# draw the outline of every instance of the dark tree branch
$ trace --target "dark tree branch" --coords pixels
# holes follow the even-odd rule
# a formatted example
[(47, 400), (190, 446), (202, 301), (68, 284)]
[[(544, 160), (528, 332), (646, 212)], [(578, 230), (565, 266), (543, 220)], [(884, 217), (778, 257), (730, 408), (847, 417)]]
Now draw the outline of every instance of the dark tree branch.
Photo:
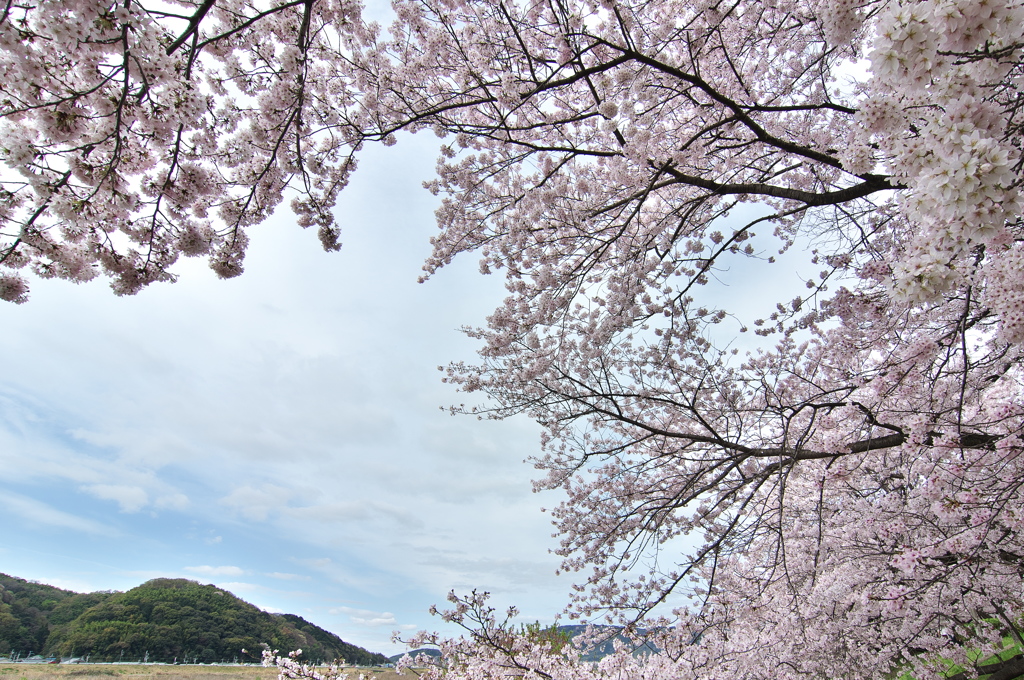
[(189, 20), (189, 24), (185, 31), (172, 43), (166, 49), (167, 55), (171, 55), (195, 33), (197, 32), (200, 23), (208, 12), (216, 2), (216, 0), (204, 0), (203, 4), (198, 7), (196, 11)]

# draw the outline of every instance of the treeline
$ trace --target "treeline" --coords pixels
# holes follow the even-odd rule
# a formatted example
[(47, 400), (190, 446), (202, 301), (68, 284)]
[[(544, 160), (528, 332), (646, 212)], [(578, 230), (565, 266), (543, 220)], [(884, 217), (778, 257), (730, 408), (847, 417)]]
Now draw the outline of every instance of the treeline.
[(0, 654), (34, 652), (47, 656), (84, 657), (97, 661), (133, 660), (199, 662), (258, 660), (263, 643), (285, 652), (301, 648), (303, 661), (328, 662), (340, 658), (351, 664), (370, 665), (387, 663), (387, 658), (351, 644), (296, 615), (271, 615), (219, 588), (183, 579), (154, 579), (126, 592), (77, 593), (0, 574)]

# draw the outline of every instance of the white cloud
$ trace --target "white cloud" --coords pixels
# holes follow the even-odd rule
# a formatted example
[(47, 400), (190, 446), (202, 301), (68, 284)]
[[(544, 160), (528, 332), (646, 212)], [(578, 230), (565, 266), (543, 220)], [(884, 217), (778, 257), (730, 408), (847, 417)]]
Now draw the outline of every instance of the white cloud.
[(228, 507), (245, 519), (257, 521), (265, 521), (273, 512), (281, 510), (287, 506), (290, 498), (294, 495), (294, 491), (283, 486), (268, 484), (254, 486), (247, 485), (236, 488), (228, 495), (220, 499), (219, 503)]
[(194, 566), (184, 567), (185, 571), (206, 576), (239, 576), (245, 574), (244, 570), (236, 566), (219, 566), (202, 565), (198, 566)]
[(265, 573), (265, 575), (276, 579), (289, 581), (300, 580), (309, 580), (310, 577), (291, 573), (277, 572)]
[(190, 502), (188, 497), (184, 494), (180, 493), (173, 493), (160, 496), (154, 501), (154, 507), (158, 509), (167, 509), (180, 511), (184, 510), (188, 507)]
[(372, 627), (383, 625), (395, 625), (396, 621), (393, 615), (385, 611), (381, 616), (369, 618), (351, 617), (352, 622), (361, 625)]
[(135, 513), (149, 503), (148, 493), (142, 488), (135, 486), (104, 484), (94, 484), (81, 487), (81, 490), (102, 500), (109, 500), (117, 502), (122, 513)]
[(363, 500), (351, 500), (353, 501), (329, 502), (289, 508), (282, 511), (290, 518), (304, 522), (325, 522), (334, 523), (338, 522), (388, 520), (408, 529), (418, 529), (424, 526), (424, 522), (411, 511), (394, 504)]
[(30, 524), (57, 527), (83, 533), (113, 535), (114, 530), (97, 522), (59, 510), (45, 503), (15, 493), (6, 489), (0, 496), (0, 505), (4, 506), (10, 513), (19, 516)]
[[(218, 582), (214, 584), (221, 589), (234, 593), (236, 596), (240, 592), (249, 594), (245, 599), (249, 600), (252, 594), (264, 593), (267, 589), (258, 584), (246, 582)], [(262, 606), (255, 602), (252, 603), (258, 606)]]
[(323, 569), (332, 565), (332, 559), (327, 557), (323, 557), (321, 558), (292, 558), (295, 563), (311, 567), (317, 569)]
[(394, 615), (390, 612), (377, 612), (370, 610), (350, 608), (345, 606), (330, 609), (328, 613), (335, 614), (343, 614), (348, 615), (350, 620), (357, 625), (372, 627), (387, 625), (393, 626), (397, 623)]

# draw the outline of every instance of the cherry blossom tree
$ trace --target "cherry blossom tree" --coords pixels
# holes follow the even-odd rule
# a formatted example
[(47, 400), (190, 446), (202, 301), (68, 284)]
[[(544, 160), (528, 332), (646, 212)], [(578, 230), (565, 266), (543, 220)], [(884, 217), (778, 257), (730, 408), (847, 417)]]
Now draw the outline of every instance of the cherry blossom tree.
[(239, 2), (161, 3), (83, 1), (25, 3), (10, 1), (0, 17), (0, 68), (3, 75), (0, 138), (5, 163), (0, 214), (0, 299), (23, 303), (29, 283), (19, 271), (82, 282), (106, 274), (117, 294), (133, 294), (151, 282), (175, 279), (170, 269), (179, 255), (208, 257), (212, 268), (223, 278), (239, 275), (247, 242), (245, 228), (265, 219), (283, 199), (288, 186), (297, 188), (292, 205), (301, 226), (317, 226), (325, 250), (338, 249), (338, 232), (330, 208), (354, 167), (347, 108), (349, 92), (343, 54), (349, 26), (359, 25), (359, 6), (346, 2), (299, 0), (271, 4)]
[[(445, 378), (486, 402), (453, 410), (498, 418), (525, 413), (544, 425), (537, 489), (562, 489), (567, 499), (553, 510), (566, 570), (581, 574), (569, 614), (618, 622), (654, 635), (661, 653), (641, 664), (625, 650), (597, 669), (508, 629), (477, 595), (457, 598), (445, 618), (468, 627), (470, 638), (447, 642), (447, 673), (455, 675), (774, 677), (932, 677), (983, 672), (1007, 680), (1024, 673), (1024, 662), (1004, 650), (1023, 646), (1024, 574), (1021, 344), (1024, 339), (1024, 235), (1020, 214), (1024, 9), (1020, 0), (622, 1), (394, 0), (395, 21), (388, 31), (363, 20), (358, 5), (334, 0), (259, 3), (219, 0), (148, 6), (131, 1), (7, 4), (2, 25), (4, 189), (1, 298), (23, 301), (27, 283), (20, 270), (81, 281), (105, 273), (120, 294), (166, 278), (177, 255), (205, 255), (222, 277), (241, 273), (246, 228), (267, 216), (290, 190), (302, 226), (317, 225), (327, 250), (339, 244), (331, 207), (364, 143), (394, 143), (396, 132), (434, 131), (444, 140), (432, 191), (443, 196), (427, 277), (463, 252), (478, 255), (482, 273), (502, 272), (510, 295), (483, 327), (466, 330), (482, 344), (480, 363), (449, 366)], [(721, 277), (789, 251), (805, 252), (810, 276), (760, 319), (743, 319), (708, 295)], [(760, 350), (742, 355), (731, 342), (745, 333), (759, 338)]]
[[(922, 677), (987, 659), (1010, 638), (1020, 643), (1021, 592), (1020, 497), (1019, 251), (1021, 7), (1018, 3), (647, 3), (601, 5), (397, 4), (402, 21), (390, 50), (408, 70), (377, 99), (401, 117), (431, 110), (430, 123), (456, 136), (432, 188), (445, 195), (430, 271), (469, 249), (481, 253), (483, 271), (505, 269), (510, 296), (475, 336), (484, 343), (481, 365), (453, 365), (447, 378), (492, 400), (480, 410), (498, 418), (525, 412), (547, 427), (538, 489), (564, 489), (569, 499), (554, 510), (565, 568), (583, 574), (571, 611), (667, 630), (661, 643), (686, 674), (711, 677), (883, 676), (905, 667)], [(752, 232), (767, 228), (782, 251), (799, 243), (820, 273), (753, 327), (765, 340), (763, 352), (735, 359), (722, 341), (730, 314), (701, 300), (717, 273), (759, 256)], [(842, 76), (855, 63), (869, 63), (870, 76), (850, 83)], [(757, 218), (739, 221), (744, 202), (766, 207)], [(696, 541), (692, 551), (672, 552), (682, 536)], [(1020, 674), (1016, 659), (994, 670)]]

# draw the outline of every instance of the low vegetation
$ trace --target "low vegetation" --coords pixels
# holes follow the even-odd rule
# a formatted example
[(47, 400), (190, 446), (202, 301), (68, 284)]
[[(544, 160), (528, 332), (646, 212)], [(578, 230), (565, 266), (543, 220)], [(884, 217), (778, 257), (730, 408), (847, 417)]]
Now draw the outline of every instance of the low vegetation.
[(53, 679), (112, 680), (270, 680), (278, 677), (276, 669), (259, 666), (219, 666), (197, 665), (192, 666), (156, 665), (125, 665), (121, 666), (99, 665), (0, 664), (0, 680), (49, 680)]
[(298, 616), (269, 614), (219, 588), (183, 579), (155, 579), (123, 593), (106, 592), (81, 594), (0, 574), (0, 654), (18, 653), (24, 656), (31, 652), (67, 658), (88, 656), (92, 661), (127, 661), (190, 662), (245, 661), (244, 648), (256, 661), (263, 643), (280, 650), (304, 649), (303, 661), (319, 663), (341, 659), (357, 665), (386, 664), (387, 658), (350, 644)]
[[(92, 664), (63, 664), (59, 665), (37, 664), (0, 664), (0, 680), (49, 680), (53, 679), (106, 680), (270, 680), (278, 678), (278, 668), (265, 668), (259, 665), (236, 666), (187, 665), (134, 664), (114, 665)], [(361, 674), (368, 680), (409, 680), (409, 674), (400, 678), (392, 669), (371, 669), (359, 668), (345, 671), (351, 680), (357, 680)]]

